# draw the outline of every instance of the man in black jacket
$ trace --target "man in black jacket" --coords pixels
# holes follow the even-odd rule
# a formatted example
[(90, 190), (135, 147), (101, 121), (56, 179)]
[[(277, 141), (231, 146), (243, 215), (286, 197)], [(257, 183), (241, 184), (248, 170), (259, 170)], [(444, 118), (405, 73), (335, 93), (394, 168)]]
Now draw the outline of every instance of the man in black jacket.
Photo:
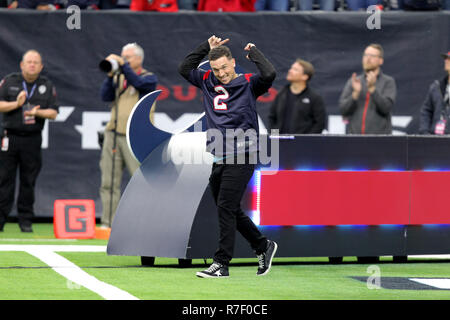
[(326, 112), (322, 97), (307, 85), (314, 74), (314, 68), (311, 63), (301, 59), (297, 59), (292, 65), (288, 72), (286, 79), (290, 83), (281, 89), (271, 107), (269, 117), (270, 125), (270, 129), (279, 129), (279, 133), (284, 134), (320, 134), (326, 128)]
[(421, 108), (419, 132), (422, 134), (437, 134), (441, 135), (450, 133), (450, 126), (449, 124), (450, 116), (450, 51), (441, 55), (445, 60), (444, 70), (447, 72), (444, 78), (440, 80), (436, 80), (431, 84), (425, 100)]
[(34, 215), (34, 202), (35, 198), (34, 189), (36, 181), (42, 165), (41, 145), (42, 141), (41, 135), (46, 119), (55, 119), (58, 113), (58, 107), (55, 88), (50, 80), (41, 74), (43, 67), (42, 59), (40, 53), (35, 50), (29, 50), (24, 54), (20, 64), (21, 72), (8, 75), (0, 82), (0, 111), (3, 115), (2, 127), (4, 131), (0, 133), (1, 146), (0, 155), (0, 231), (2, 231), (7, 217), (13, 207), (17, 171), (19, 174), (19, 190), (17, 200), (17, 208), (19, 225), (22, 232), (32, 232), (32, 219)]

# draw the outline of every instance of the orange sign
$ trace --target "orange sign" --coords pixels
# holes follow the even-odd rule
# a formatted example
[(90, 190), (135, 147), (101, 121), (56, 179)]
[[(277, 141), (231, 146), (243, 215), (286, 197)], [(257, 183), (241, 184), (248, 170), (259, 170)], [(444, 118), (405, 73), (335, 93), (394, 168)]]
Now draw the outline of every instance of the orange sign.
[(54, 232), (56, 238), (75, 239), (86, 239), (95, 237), (95, 204), (93, 200), (87, 199), (62, 199), (60, 200), (55, 200), (54, 207)]

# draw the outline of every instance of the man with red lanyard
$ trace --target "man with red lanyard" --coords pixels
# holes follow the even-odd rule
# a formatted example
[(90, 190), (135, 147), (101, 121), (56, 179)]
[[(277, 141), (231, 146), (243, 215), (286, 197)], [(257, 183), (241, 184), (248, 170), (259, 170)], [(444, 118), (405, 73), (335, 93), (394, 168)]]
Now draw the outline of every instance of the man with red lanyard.
[(352, 134), (392, 134), (392, 124), (391, 120), (392, 112), (396, 99), (396, 84), (394, 79), (382, 72), (381, 67), (384, 61), (384, 51), (381, 45), (377, 44), (371, 44), (365, 49), (362, 60), (363, 73), (359, 74), (353, 73), (351, 78), (347, 82), (341, 95), (339, 101), (339, 108), (342, 115), (347, 122), (347, 133)]
[(439, 80), (435, 80), (430, 86), (425, 100), (421, 108), (419, 132), (422, 134), (434, 134), (439, 135), (450, 134), (450, 127), (449, 123), (450, 115), (450, 51), (447, 52), (440, 55), (444, 58), (444, 67), (445, 75)]
[(106, 127), (105, 130), (100, 163), (101, 175), (101, 181), (100, 194), (103, 212), (101, 222), (103, 227), (111, 227), (113, 219), (120, 197), (120, 191), (123, 169), (126, 166), (131, 176), (139, 166), (138, 162), (133, 156), (128, 148), (126, 138), (126, 129), (128, 118), (134, 106), (139, 100), (142, 97), (156, 89), (157, 81), (156, 75), (143, 69), (144, 53), (143, 49), (136, 43), (126, 44), (122, 49), (121, 55), (110, 54), (105, 60), (111, 61), (111, 65), (118, 66), (115, 70), (110, 71), (101, 88), (101, 99), (106, 102), (111, 102), (111, 118)]

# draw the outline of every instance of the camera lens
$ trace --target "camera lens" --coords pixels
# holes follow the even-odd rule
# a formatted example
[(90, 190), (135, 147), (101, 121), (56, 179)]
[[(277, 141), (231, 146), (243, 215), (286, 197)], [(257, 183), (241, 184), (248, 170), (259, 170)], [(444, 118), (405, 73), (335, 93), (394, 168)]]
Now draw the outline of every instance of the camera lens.
[(118, 65), (117, 61), (113, 60), (108, 60), (104, 59), (99, 63), (99, 67), (101, 71), (108, 73), (112, 71), (114, 72), (118, 70)]

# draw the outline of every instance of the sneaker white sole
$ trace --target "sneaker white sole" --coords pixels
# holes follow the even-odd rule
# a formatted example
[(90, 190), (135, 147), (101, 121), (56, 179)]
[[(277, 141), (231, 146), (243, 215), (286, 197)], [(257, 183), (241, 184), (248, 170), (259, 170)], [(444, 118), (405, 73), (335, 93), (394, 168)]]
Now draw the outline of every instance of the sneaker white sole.
[(274, 243), (274, 249), (271, 256), (269, 265), (267, 269), (264, 273), (260, 274), (257, 274), (257, 276), (263, 276), (269, 273), (269, 272), (271, 268), (273, 257), (274, 257), (277, 250), (278, 246), (276, 242), (272, 242)]
[(196, 275), (197, 277), (204, 278), (225, 278), (230, 276), (215, 276), (203, 273), (204, 272), (197, 272)]

